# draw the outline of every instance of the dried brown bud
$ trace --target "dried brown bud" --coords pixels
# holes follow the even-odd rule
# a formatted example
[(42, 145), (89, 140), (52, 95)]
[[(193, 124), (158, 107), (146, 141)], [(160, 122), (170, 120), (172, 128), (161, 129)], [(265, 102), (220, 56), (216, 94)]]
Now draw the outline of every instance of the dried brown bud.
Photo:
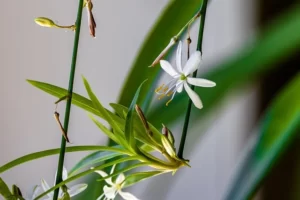
[(151, 65), (150, 67), (154, 67), (157, 63), (158, 64), (161, 59), (167, 54), (171, 47), (175, 45), (177, 43), (178, 39), (175, 37), (173, 37), (170, 42), (165, 48), (154, 61)]

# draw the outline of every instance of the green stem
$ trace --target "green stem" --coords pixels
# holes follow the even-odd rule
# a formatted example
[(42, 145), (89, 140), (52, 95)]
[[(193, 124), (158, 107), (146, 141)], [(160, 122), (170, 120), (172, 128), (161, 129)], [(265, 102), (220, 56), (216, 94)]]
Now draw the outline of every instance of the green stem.
[[(69, 122), (71, 107), (73, 89), (73, 86), (75, 74), (76, 65), (78, 48), (79, 40), (81, 25), (82, 12), (83, 8), (83, 4), (84, 0), (79, 0), (78, 10), (77, 13), (76, 28), (74, 42), (72, 60), (70, 73), (69, 80), (69, 84), (68, 91), (69, 97), (66, 104), (65, 114), (64, 123), (64, 129), (67, 135)], [(66, 141), (64, 137), (62, 137), (61, 144), (60, 154), (59, 156), (58, 167), (57, 171), (56, 182), (55, 184), (59, 184), (62, 180), (62, 173), (63, 167), (66, 148)], [(53, 200), (57, 200), (59, 192), (59, 188), (57, 188), (54, 192)]]
[[(190, 116), (192, 103), (191, 99), (189, 99), (188, 105), (186, 113), (182, 135), (179, 148), (178, 155), (179, 158), (183, 158), (183, 153), (186, 139), (189, 123)], [(198, 37), (197, 50), (201, 52), (202, 54), (202, 49), (203, 37), (204, 29), (206, 14), (207, 4), (208, 0), (203, 0), (203, 3), (200, 11), (201, 17), (200, 22), (199, 33)], [(197, 70), (193, 73), (193, 77), (196, 77), (197, 75)], [(195, 87), (192, 84), (191, 88), (193, 91)]]

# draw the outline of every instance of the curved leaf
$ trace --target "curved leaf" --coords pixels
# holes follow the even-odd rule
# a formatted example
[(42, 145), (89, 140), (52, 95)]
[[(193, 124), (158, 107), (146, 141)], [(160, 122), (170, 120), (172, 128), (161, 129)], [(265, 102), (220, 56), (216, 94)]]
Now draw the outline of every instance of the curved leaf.
[(9, 200), (9, 199), (13, 200), (14, 198), (15, 200), (18, 198), (15, 198), (4, 181), (0, 178), (0, 193), (4, 198)]
[(128, 110), (128, 113), (126, 117), (125, 130), (125, 135), (126, 139), (129, 144), (130, 148), (134, 150), (136, 149), (136, 142), (134, 132), (134, 117), (135, 106), (137, 103), (139, 96), (142, 87), (145, 82), (146, 81), (143, 81), (138, 88), (135, 94), (130, 106)]
[[(12, 161), (0, 167), (0, 173), (2, 173), (8, 170), (9, 169), (26, 162), (52, 155), (59, 154), (60, 150), (59, 148), (57, 149), (51, 149), (38, 152), (37, 152), (23, 156)], [(128, 154), (128, 152), (122, 149), (118, 148), (103, 146), (71, 146), (73, 147), (68, 147), (66, 148), (66, 152), (70, 152), (87, 151), (107, 151), (120, 153), (126, 155)]]
[(250, 149), (244, 159), (231, 188), (226, 198), (228, 200), (239, 200), (248, 199), (252, 196), (274, 165), (281, 157), (288, 147), (292, 140), (298, 136), (300, 129), (300, 94), (299, 90), (300, 86), (300, 73), (298, 73), (293, 81), (291, 81), (276, 98), (263, 118), (260, 130), (260, 137), (257, 138), (254, 145), (250, 144)]

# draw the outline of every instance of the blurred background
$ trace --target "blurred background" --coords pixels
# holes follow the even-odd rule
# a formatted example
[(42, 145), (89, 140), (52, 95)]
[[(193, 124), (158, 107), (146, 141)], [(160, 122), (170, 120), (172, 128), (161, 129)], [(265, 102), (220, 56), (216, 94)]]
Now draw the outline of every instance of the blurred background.
[[(12, 0), (4, 2), (0, 20), (1, 25), (0, 40), (0, 63), (2, 71), (0, 79), (0, 109), (2, 113), (0, 117), (0, 166), (16, 158), (29, 153), (59, 147), (61, 138), (60, 131), (53, 117), (56, 99), (32, 87), (24, 80), (32, 79), (50, 83), (67, 88), (73, 41), (73, 32), (53, 29), (41, 28), (34, 23), (34, 17), (46, 16), (61, 24), (71, 25), (76, 17), (77, 1), (42, 1), (38, 0), (22, 1)], [(231, 180), (245, 144), (257, 130), (256, 123), (265, 109), (270, 100), (281, 86), (294, 74), (299, 70), (299, 55), (284, 62), (280, 62), (280, 66), (260, 80), (231, 91), (221, 104), (210, 113), (203, 126), (191, 126), (184, 154), (186, 158), (190, 159), (192, 168), (181, 169), (175, 176), (168, 174), (148, 180), (127, 190), (144, 200), (164, 199), (177, 200), (187, 198), (211, 200), (219, 200), (223, 198)], [(165, 0), (136, 0), (116, 1), (94, 0), (94, 15), (97, 23), (96, 38), (91, 38), (88, 31), (86, 12), (84, 11), (74, 92), (87, 96), (81, 80), (81, 75), (85, 76), (104, 105), (116, 101), (127, 73), (145, 37), (159, 15), (169, 1)], [(255, 39), (260, 29), (295, 2), (291, 1), (265, 0), (256, 1), (242, 0), (211, 0), (208, 5), (203, 48), (203, 65), (199, 71), (200, 74), (212, 70), (209, 66), (213, 66), (229, 56), (236, 54), (238, 49)], [(271, 173), (256, 198), (261, 199), (294, 199), (288, 195), (291, 188), (288, 184), (300, 173), (295, 173), (298, 165), (295, 158), (299, 155), (299, 144), (295, 144)], [(0, 175), (9, 184), (17, 184), (25, 193), (30, 194), (34, 185), (39, 184), (42, 177), (52, 184), (57, 166), (58, 156), (51, 156), (19, 166)], [(90, 120), (84, 111), (76, 107), (72, 107), (69, 134), (70, 139), (74, 145), (95, 144), (106, 144), (107, 139)], [(71, 153), (66, 156), (65, 166), (69, 169), (87, 153)], [(173, 133), (177, 132), (176, 139), (178, 146), (182, 126), (181, 121), (172, 127)], [(196, 42), (198, 27), (197, 22), (191, 32), (193, 50), (196, 46)], [(60, 104), (58, 108), (63, 119), (64, 105)], [(196, 141), (192, 136), (200, 132), (202, 136)], [(202, 112), (195, 109), (192, 112)], [(168, 32), (168, 26), (164, 31)]]

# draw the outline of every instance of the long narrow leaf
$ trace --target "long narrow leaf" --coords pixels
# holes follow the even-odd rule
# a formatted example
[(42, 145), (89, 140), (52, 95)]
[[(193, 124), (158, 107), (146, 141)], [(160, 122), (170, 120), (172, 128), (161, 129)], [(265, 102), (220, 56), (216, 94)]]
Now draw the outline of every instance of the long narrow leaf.
[(130, 106), (128, 110), (128, 113), (126, 118), (125, 131), (125, 135), (126, 139), (129, 144), (129, 145), (134, 151), (136, 148), (136, 142), (134, 134), (134, 123), (135, 115), (134, 117), (135, 106), (137, 103), (140, 92), (142, 87), (145, 82), (145, 81), (141, 83), (136, 92)]
[(9, 200), (12, 199), (10, 200), (17, 199), (13, 197), (13, 195), (4, 181), (0, 178), (0, 193), (5, 199)]
[[(0, 167), (0, 173), (2, 173), (14, 167), (29, 161), (35, 160), (41, 158), (48, 156), (54, 155), (59, 153), (60, 151), (59, 147), (58, 149), (53, 149), (37, 152), (23, 156), (12, 161)], [(71, 146), (73, 147), (68, 147), (66, 148), (66, 152), (71, 152), (90, 151), (105, 151), (121, 153), (121, 154), (126, 155), (128, 154), (128, 152), (122, 149), (118, 148), (103, 146)]]
[(300, 129), (300, 94), (299, 90), (300, 86), (300, 73), (298, 73), (293, 81), (280, 93), (271, 106), (264, 117), (260, 130), (260, 137), (257, 138), (255, 145), (252, 145), (253, 148), (248, 151), (248, 155), (245, 156), (245, 160), (243, 161), (238, 174), (226, 198), (228, 200), (245, 200), (250, 198), (258, 188), (260, 184), (265, 178), (274, 165), (282, 156), (289, 146), (290, 143), (298, 136)]
[(112, 127), (117, 133), (117, 134), (121, 134), (122, 132), (121, 127), (115, 121), (107, 112), (107, 111), (102, 105), (96, 96), (93, 92), (87, 80), (83, 77), (83, 81), (86, 89), (90, 98), (94, 105), (101, 114), (102, 112), (102, 114), (104, 118)]

